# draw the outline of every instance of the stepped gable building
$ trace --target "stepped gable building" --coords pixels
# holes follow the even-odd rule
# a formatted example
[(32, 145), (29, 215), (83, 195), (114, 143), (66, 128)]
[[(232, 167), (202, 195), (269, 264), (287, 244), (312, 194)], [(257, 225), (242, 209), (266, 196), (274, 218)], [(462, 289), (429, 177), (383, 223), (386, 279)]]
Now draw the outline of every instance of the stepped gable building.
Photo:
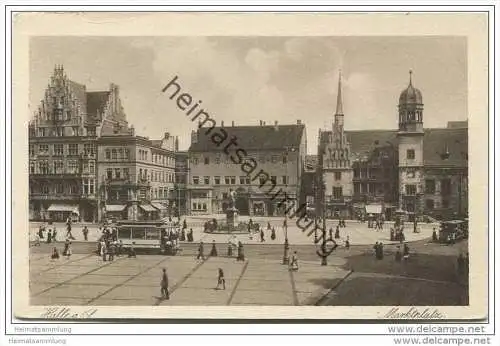
[[(87, 91), (86, 86), (70, 80), (66, 75), (62, 66), (56, 66), (46, 89), (44, 97), (29, 124), (29, 203), (31, 220), (43, 220), (64, 221), (69, 217), (90, 222), (102, 221), (103, 217), (114, 214), (121, 218), (140, 218), (146, 215), (160, 215), (169, 205), (168, 200), (173, 196), (175, 168), (175, 152), (177, 148), (177, 140), (167, 132), (162, 140), (154, 141), (135, 135), (133, 127), (129, 127), (124, 110), (121, 103), (118, 86), (112, 83), (107, 91)], [(133, 204), (138, 206), (129, 213), (127, 207)]]
[(396, 211), (408, 213), (410, 219), (416, 216), (428, 215), (440, 218), (451, 218), (467, 215), (468, 205), (468, 130), (467, 121), (457, 122), (450, 122), (446, 128), (424, 128), (424, 105), (421, 91), (414, 87), (410, 71), (410, 80), (408, 86), (400, 95), (398, 107), (398, 129), (390, 130), (374, 130), (352, 131), (343, 129), (343, 110), (340, 79), (335, 119), (331, 131), (320, 131), (319, 150), (323, 161), (320, 165), (326, 190), (325, 194), (326, 216), (331, 217), (338, 215), (351, 217), (360, 212), (381, 214), (390, 219)]
[[(272, 125), (267, 125), (261, 120), (259, 126), (236, 126), (224, 127), (223, 122), (220, 127), (213, 128), (207, 136), (207, 129), (203, 127), (192, 133), (189, 151), (189, 180), (188, 187), (190, 198), (189, 213), (194, 214), (207, 214), (224, 213), (229, 205), (229, 194), (231, 190), (236, 191), (236, 207), (242, 215), (282, 215), (286, 209), (286, 204), (281, 202), (285, 196), (288, 201), (299, 202), (300, 187), (306, 153), (306, 135), (305, 126), (299, 121), (292, 125), (281, 125), (276, 122)], [(213, 141), (211, 135), (223, 130), (238, 144), (228, 149), (229, 155), (225, 153), (223, 145), (217, 146)], [(248, 175), (248, 162), (252, 162), (255, 167)], [(241, 163), (236, 156), (242, 156)], [(280, 197), (273, 198), (276, 194)]]
[(45, 91), (44, 97), (29, 124), (29, 193), (30, 219), (65, 220), (69, 216), (89, 221), (96, 221), (98, 216), (97, 173), (97, 137), (102, 133), (126, 131), (128, 127), (120, 100), (118, 87), (112, 83), (107, 91), (88, 92), (86, 86), (70, 80), (66, 75), (62, 66), (56, 66)]

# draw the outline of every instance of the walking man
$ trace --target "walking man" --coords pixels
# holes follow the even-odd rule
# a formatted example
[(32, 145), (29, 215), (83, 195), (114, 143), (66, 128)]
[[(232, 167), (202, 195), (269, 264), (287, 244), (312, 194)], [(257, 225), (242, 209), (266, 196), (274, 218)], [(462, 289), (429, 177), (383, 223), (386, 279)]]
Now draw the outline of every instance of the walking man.
[(219, 286), (222, 285), (224, 291), (225, 289), (225, 282), (224, 273), (222, 269), (223, 268), (218, 268), (218, 282), (216, 288), (217, 289), (219, 289)]
[(168, 278), (167, 273), (165, 268), (163, 268), (163, 272), (160, 287), (161, 285), (161, 294), (163, 299), (169, 299), (168, 282)]
[(200, 259), (200, 258), (204, 260), (205, 259), (204, 254), (204, 245), (202, 241), (201, 241), (198, 248), (198, 254), (196, 260)]
[(88, 241), (88, 234), (89, 230), (88, 230), (87, 226), (84, 226), (83, 230), (82, 231), (84, 238), (85, 241)]

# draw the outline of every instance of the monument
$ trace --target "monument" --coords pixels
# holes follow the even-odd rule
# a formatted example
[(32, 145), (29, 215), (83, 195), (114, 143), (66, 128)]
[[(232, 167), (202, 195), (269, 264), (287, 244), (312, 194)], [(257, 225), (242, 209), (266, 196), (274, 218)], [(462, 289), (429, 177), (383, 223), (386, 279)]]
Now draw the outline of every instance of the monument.
[(226, 218), (228, 230), (229, 231), (236, 229), (239, 223), (238, 220), (238, 210), (235, 206), (236, 198), (236, 192), (231, 189), (230, 190), (229, 195), (230, 203), (229, 207), (226, 211)]

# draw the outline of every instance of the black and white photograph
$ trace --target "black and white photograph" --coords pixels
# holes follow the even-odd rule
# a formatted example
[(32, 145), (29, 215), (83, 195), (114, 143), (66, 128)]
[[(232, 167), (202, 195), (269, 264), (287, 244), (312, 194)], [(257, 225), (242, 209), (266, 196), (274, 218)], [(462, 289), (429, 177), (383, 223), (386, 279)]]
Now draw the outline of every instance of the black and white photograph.
[[(120, 318), (120, 309), (138, 309), (186, 313), (192, 307), (204, 307), (205, 314), (238, 307), (238, 317), (254, 318), (257, 307), (286, 308), (288, 315), (307, 307), (309, 315), (321, 310), (321, 318), (340, 318), (426, 319), (468, 318), (483, 316), (487, 308), (483, 289), (472, 291), (470, 258), (486, 271), (488, 261), (480, 251), (472, 251), (471, 242), (486, 249), (487, 220), (481, 212), (469, 213), (469, 207), (478, 209), (470, 177), (470, 129), (488, 116), (472, 111), (470, 100), (470, 40), (464, 35), (334, 35), (163, 34), (134, 35), (124, 34), (31, 35), (27, 40), (27, 89), (24, 127), (25, 151), (16, 152), (26, 172), (16, 180), (25, 186), (14, 200), (24, 200), (24, 240), (17, 242), (26, 248), (27, 305), (39, 312), (37, 317), (51, 319), (109, 317), (104, 308), (112, 307), (112, 317)], [(487, 285), (485, 271), (476, 273), (475, 285)], [(487, 162), (473, 158), (475, 166), (487, 170)], [(473, 296), (481, 297), (471, 312)], [(192, 310), (193, 318), (204, 318)], [(352, 312), (342, 316), (344, 307)]]

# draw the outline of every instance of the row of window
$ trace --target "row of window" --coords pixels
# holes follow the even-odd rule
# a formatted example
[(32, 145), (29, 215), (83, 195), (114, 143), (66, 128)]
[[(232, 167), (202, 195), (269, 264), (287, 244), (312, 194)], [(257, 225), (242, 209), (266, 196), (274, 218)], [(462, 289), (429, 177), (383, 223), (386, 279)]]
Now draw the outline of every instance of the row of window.
[[(30, 166), (29, 168), (30, 174), (76, 174), (80, 173), (80, 168), (77, 160), (60, 160), (51, 162), (51, 165), (48, 160), (40, 160), (38, 161), (30, 161)], [(88, 165), (84, 167), (87, 169), (89, 174), (93, 174), (95, 171), (95, 162), (88, 162)]]
[[(29, 149), (30, 156), (34, 157), (37, 153), (41, 155), (64, 156), (65, 154), (74, 156), (79, 155), (79, 144), (75, 143), (64, 145), (66, 144), (55, 144), (51, 145), (47, 144), (38, 144), (38, 152), (36, 152), (36, 148), (34, 144), (30, 144)], [(95, 155), (95, 145), (92, 143), (87, 143), (83, 145), (83, 155)]]
[(205, 203), (201, 203), (193, 202), (192, 205), (192, 211), (207, 211), (207, 204)]
[(47, 128), (43, 127), (39, 127), (36, 129), (32, 126), (29, 133), (30, 137), (56, 137), (79, 136), (88, 136), (92, 137), (96, 136), (96, 132), (95, 127), (90, 127), (82, 129), (78, 126), (59, 126), (55, 127)]
[[(221, 178), (221, 176), (213, 176), (213, 185), (236, 185), (236, 176), (226, 176)], [(193, 176), (192, 181), (194, 185), (198, 185), (202, 184), (207, 185), (212, 185), (212, 180), (210, 176), (206, 176), (202, 177), (198, 176)], [(240, 176), (238, 180), (239, 185), (250, 185), (251, 181), (250, 177), (244, 176)], [(281, 184), (287, 185), (289, 182), (288, 176), (281, 176)], [(266, 179), (259, 175), (259, 184), (263, 186), (266, 182)], [(278, 184), (277, 177), (275, 176), (270, 176), (270, 181), (274, 184)]]
[(108, 160), (125, 160), (129, 161), (130, 159), (130, 150), (127, 148), (115, 148), (111, 149), (106, 149), (105, 152), (105, 159)]
[[(267, 156), (261, 155), (255, 160), (261, 163), (269, 162), (276, 163), (281, 163), (286, 164), (288, 161), (288, 156), (286, 155), (281, 156), (277, 155)], [(216, 156), (213, 162), (216, 164), (220, 164), (222, 163), (229, 164), (235, 164), (228, 155), (223, 158)], [(190, 161), (190, 162), (195, 165), (199, 164), (199, 158), (193, 156)], [(202, 162), (206, 165), (211, 163), (210, 157), (203, 157)]]
[[(441, 194), (444, 195), (450, 195), (452, 191), (452, 188), (451, 179), (446, 178), (448, 179), (443, 179), (440, 181), (441, 189)], [(425, 182), (425, 193), (428, 194), (435, 194), (436, 192), (436, 181), (431, 179), (427, 179)]]
[(172, 157), (165, 155), (154, 153), (153, 152), (150, 156), (148, 150), (139, 149), (138, 152), (138, 159), (142, 161), (148, 161), (148, 157), (150, 157), (153, 163), (165, 166), (174, 166), (175, 164), (175, 159)]
[(167, 199), (170, 195), (172, 198), (174, 191), (174, 189), (163, 187), (159, 187), (161, 188), (153, 188), (152, 190), (152, 194), (154, 199)]
[(30, 193), (34, 193), (49, 194), (56, 194), (60, 195), (64, 194), (69, 195), (78, 195), (82, 190), (82, 194), (87, 195), (92, 195), (96, 192), (94, 179), (84, 179), (81, 186), (81, 191), (79, 185), (73, 184), (69, 184), (57, 183), (53, 185), (43, 184), (36, 186), (30, 186)]
[(372, 179), (380, 178), (383, 173), (383, 178), (387, 178), (391, 177), (391, 174), (392, 170), (388, 168), (383, 169), (378, 167), (375, 167), (371, 168), (354, 168), (353, 171), (354, 178), (358, 178), (365, 179), (367, 178)]

